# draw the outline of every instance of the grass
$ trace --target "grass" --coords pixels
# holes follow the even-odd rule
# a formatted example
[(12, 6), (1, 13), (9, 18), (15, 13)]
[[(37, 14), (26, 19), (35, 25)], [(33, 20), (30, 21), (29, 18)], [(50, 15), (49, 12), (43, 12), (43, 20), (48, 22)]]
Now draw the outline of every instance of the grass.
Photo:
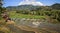
[(15, 12), (9, 12), (11, 18), (31, 18), (38, 19), (45, 18), (45, 16), (33, 15), (29, 15), (23, 14), (19, 14)]
[(1, 19), (0, 22), (0, 33), (12, 33), (8, 27), (7, 28), (8, 23), (7, 25), (4, 19)]

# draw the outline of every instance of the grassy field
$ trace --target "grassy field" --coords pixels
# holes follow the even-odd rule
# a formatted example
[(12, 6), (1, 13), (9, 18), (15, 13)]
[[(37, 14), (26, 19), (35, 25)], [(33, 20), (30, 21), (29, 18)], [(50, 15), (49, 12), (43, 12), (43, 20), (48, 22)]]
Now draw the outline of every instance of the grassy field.
[(32, 18), (36, 19), (47, 18), (45, 16), (33, 15), (31, 15), (21, 14), (14, 12), (9, 12), (11, 18)]

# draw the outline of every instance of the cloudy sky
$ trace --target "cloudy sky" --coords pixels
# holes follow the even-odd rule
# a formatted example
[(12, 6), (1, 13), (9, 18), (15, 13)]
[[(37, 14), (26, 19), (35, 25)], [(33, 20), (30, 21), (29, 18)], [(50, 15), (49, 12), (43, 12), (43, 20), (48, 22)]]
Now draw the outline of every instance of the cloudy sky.
[(35, 0), (25, 0), (21, 1), (18, 5), (31, 5), (29, 4), (36, 6), (43, 6), (43, 3), (40, 2)]
[(27, 4), (35, 5), (36, 7), (36, 5), (40, 6), (51, 5), (55, 3), (60, 3), (60, 0), (4, 0), (4, 5), (2, 5), (6, 7), (9, 6), (13, 6), (24, 5), (29, 5)]

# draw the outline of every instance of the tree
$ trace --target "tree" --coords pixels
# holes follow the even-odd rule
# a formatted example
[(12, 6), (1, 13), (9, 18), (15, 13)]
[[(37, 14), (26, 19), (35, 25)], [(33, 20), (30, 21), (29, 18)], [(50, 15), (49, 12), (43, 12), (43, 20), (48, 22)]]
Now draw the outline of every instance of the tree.
[(1, 18), (1, 14), (3, 9), (2, 4), (3, 6), (3, 0), (0, 0), (0, 20)]
[(3, 9), (2, 4), (3, 6), (3, 0), (0, 0), (0, 16), (1, 14)]

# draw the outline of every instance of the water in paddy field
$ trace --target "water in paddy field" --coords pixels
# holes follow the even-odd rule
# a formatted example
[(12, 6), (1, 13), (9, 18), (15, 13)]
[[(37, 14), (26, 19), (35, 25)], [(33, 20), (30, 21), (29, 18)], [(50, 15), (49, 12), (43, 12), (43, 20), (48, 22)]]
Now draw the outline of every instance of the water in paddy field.
[(23, 26), (28, 27), (34, 29), (36, 29), (43, 33), (60, 33), (60, 24), (56, 24), (48, 23), (47, 20), (43, 21), (45, 20), (33, 19), (29, 19), (21, 18), (23, 19), (16, 18), (11, 19), (14, 20), (18, 27), (19, 26)]

